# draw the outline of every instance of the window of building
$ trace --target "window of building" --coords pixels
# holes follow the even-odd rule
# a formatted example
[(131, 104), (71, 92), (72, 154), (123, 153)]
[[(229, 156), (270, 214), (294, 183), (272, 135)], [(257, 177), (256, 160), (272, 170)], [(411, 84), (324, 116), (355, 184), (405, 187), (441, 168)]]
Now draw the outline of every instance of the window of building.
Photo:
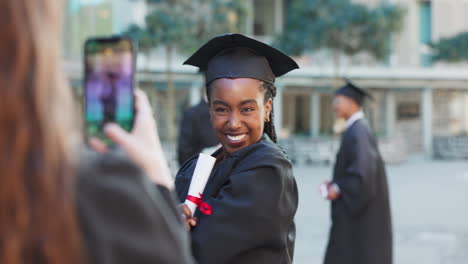
[(253, 0), (254, 16), (253, 27), (253, 31), (254, 35), (259, 36), (272, 36), (275, 32), (275, 12), (276, 0), (272, 1), (273, 0)]
[(420, 117), (420, 104), (417, 102), (402, 102), (398, 104), (397, 109), (397, 120), (401, 121), (408, 120), (412, 120), (419, 119)]
[(419, 3), (420, 31), (420, 39), (421, 49), (420, 53), (421, 59), (421, 66), (427, 67), (431, 65), (431, 57), (429, 45), (432, 41), (432, 6), (430, 1), (424, 1)]

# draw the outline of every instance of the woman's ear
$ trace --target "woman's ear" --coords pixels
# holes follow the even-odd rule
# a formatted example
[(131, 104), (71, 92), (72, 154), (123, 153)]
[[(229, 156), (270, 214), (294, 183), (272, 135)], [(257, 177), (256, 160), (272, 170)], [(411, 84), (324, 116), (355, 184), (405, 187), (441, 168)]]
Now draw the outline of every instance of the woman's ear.
[(270, 121), (270, 114), (272, 110), (273, 104), (273, 102), (271, 98), (269, 98), (265, 104), (265, 121), (268, 122)]

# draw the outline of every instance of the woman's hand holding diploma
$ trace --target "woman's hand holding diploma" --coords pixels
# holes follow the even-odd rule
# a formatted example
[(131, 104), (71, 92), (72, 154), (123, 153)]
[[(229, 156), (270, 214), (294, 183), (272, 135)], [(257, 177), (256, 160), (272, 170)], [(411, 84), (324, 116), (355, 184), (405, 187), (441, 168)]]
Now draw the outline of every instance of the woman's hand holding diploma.
[(215, 158), (211, 156), (206, 154), (200, 153), (191, 181), (189, 189), (185, 203), (180, 205), (182, 211), (185, 218), (186, 228), (189, 230), (197, 224), (197, 218), (193, 216), (197, 208), (200, 206), (200, 211), (203, 213), (208, 215), (212, 213), (211, 206), (203, 201), (202, 195), (216, 160)]

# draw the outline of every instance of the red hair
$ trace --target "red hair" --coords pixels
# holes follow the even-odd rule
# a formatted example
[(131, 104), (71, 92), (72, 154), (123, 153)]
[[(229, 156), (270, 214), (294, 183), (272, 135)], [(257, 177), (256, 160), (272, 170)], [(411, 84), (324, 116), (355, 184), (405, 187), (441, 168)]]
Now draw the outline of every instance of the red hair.
[(52, 0), (1, 0), (0, 6), (0, 103), (0, 263), (45, 263), (50, 264), (81, 263), (81, 242), (73, 198), (71, 150), (68, 137), (70, 137), (71, 112), (67, 109), (71, 104), (70, 92), (63, 78), (60, 54), (61, 33), (59, 13), (63, 12), (61, 2)]

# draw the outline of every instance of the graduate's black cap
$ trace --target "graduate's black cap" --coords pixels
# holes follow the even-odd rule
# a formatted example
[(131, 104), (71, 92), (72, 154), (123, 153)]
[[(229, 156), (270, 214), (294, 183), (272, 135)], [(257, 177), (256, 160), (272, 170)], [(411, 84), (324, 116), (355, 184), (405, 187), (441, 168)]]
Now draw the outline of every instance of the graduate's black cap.
[(352, 99), (359, 105), (362, 106), (364, 103), (366, 98), (372, 99), (372, 97), (369, 93), (353, 84), (350, 80), (346, 80), (346, 84), (337, 90), (336, 93), (338, 95), (343, 95)]
[(221, 78), (252, 78), (264, 81), (273, 84), (276, 78), (292, 70), (299, 68), (295, 61), (280, 51), (266, 44), (240, 34), (224, 34), (216, 37), (207, 42), (188, 59), (183, 63), (190, 65), (195, 66), (205, 73), (206, 81), (207, 84), (216, 79)]

